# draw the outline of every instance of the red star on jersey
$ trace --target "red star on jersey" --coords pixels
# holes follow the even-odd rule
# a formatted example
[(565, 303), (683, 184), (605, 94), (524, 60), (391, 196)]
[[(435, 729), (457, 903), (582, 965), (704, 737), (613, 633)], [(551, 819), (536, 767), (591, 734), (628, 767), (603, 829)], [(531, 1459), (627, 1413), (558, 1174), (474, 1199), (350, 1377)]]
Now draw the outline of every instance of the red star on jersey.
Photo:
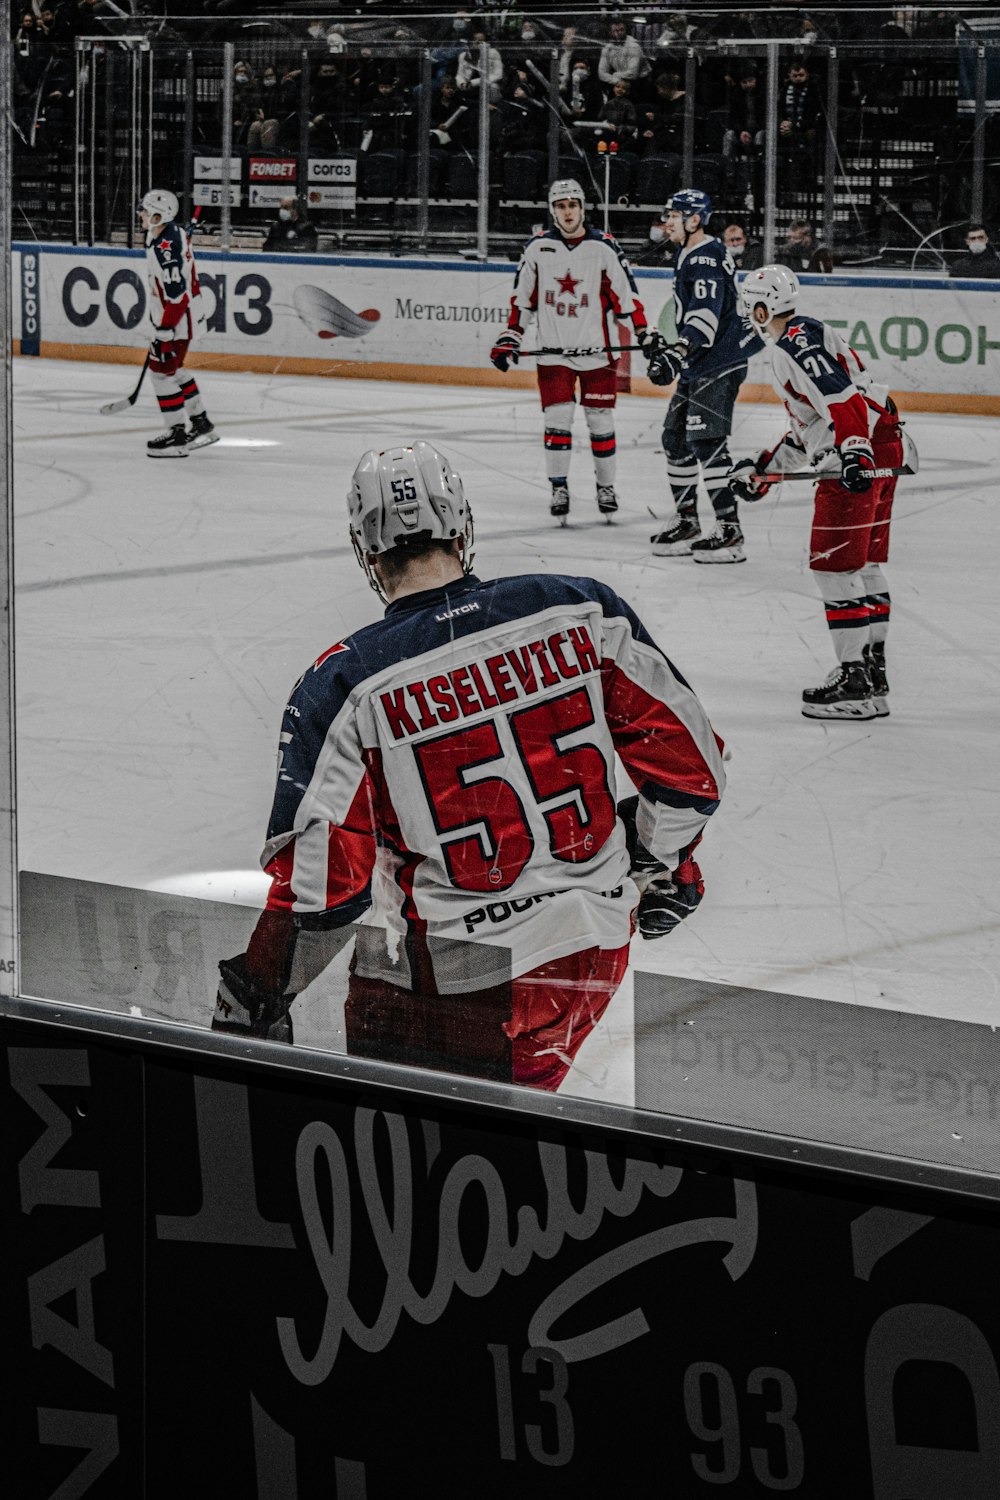
[(170, 239), (165, 238), (158, 242), (157, 248), (164, 253), (169, 253), (172, 247)]
[(335, 644), (329, 648), (318, 658), (313, 667), (314, 671), (318, 670), (332, 656), (341, 652), (349, 651), (350, 647), (345, 642), (340, 642)]
[(804, 325), (798, 324), (791, 324), (786, 329), (786, 335), (790, 338), (794, 338), (803, 333), (804, 331)]
[(566, 295), (575, 295), (575, 290), (580, 278), (574, 278), (568, 273), (560, 278), (558, 283), (560, 292)]

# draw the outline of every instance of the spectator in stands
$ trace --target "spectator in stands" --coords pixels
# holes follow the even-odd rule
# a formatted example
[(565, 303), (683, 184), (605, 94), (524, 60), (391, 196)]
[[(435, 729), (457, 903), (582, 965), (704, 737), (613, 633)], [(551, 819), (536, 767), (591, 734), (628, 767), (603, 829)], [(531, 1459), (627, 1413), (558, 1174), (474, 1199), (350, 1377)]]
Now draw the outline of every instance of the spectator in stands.
[(376, 57), (371, 47), (363, 46), (353, 58), (343, 60), (337, 64), (343, 80), (345, 95), (345, 108), (361, 116), (371, 107), (378, 95), (378, 85), (384, 73), (383, 66)]
[(292, 195), (281, 200), (277, 218), (269, 227), (262, 249), (268, 252), (293, 253), (315, 253), (318, 248), (318, 233), (316, 228), (301, 210), (298, 199)]
[(432, 81), (436, 87), (444, 76), (453, 77), (460, 57), (467, 46), (470, 27), (470, 19), (466, 10), (459, 10), (443, 22), (442, 27), (435, 39), (431, 52), (433, 67)]
[(808, 67), (799, 59), (790, 64), (778, 101), (778, 151), (784, 171), (784, 185), (795, 193), (808, 187), (814, 164), (818, 122), (821, 114), (821, 103)]
[(353, 109), (355, 121), (361, 106), (354, 102), (349, 108), (345, 99), (344, 71), (341, 59), (328, 53), (318, 61), (311, 79), (310, 105), (311, 109), (310, 134), (314, 147), (320, 151), (335, 150), (341, 147), (341, 134), (348, 113)]
[(970, 224), (965, 237), (967, 253), (957, 258), (949, 267), (949, 274), (958, 277), (977, 277), (995, 279), (1000, 279), (1000, 255), (991, 241), (986, 227), (980, 224)]
[(560, 91), (560, 111), (571, 129), (577, 122), (599, 120), (603, 117), (604, 93), (599, 82), (592, 75), (590, 65), (586, 59), (576, 59), (572, 66), (568, 89)]
[(540, 34), (537, 23), (530, 17), (525, 17), (520, 32), (520, 45), (517, 51), (523, 56), (530, 56), (537, 64), (540, 58), (551, 49), (551, 44)]
[(612, 86), (610, 98), (605, 101), (602, 117), (614, 128), (602, 134), (607, 141), (616, 140), (623, 149), (633, 151), (637, 150), (638, 120), (636, 109), (629, 96), (632, 84), (626, 79), (618, 79)]
[(52, 49), (48, 38), (38, 26), (33, 11), (29, 9), (22, 12), (20, 25), (14, 39), (14, 59), (17, 78), (25, 90), (35, 91), (40, 83), (46, 68), (52, 56)]
[[(485, 31), (479, 28), (473, 32), (469, 45), (462, 53), (457, 62), (455, 77), (459, 91), (478, 97), (482, 81), (480, 67), (480, 49), (487, 39)], [(500, 86), (504, 72), (503, 62), (499, 51), (490, 44), (487, 48), (486, 79), (492, 102), (500, 102)]]
[(676, 71), (657, 74), (655, 82), (655, 96), (650, 106), (642, 115), (641, 141), (645, 152), (652, 155), (679, 154), (682, 149), (687, 96), (681, 85), (681, 77)]
[(833, 269), (833, 261), (830, 251), (817, 242), (813, 227), (808, 221), (800, 219), (790, 222), (785, 242), (777, 247), (773, 259), (773, 263), (787, 266), (796, 273), (830, 273)]
[(503, 98), (500, 108), (500, 142), (502, 151), (508, 152), (545, 149), (549, 116), (547, 91), (537, 76), (526, 68), (514, 65), (507, 70), (502, 88)]
[(689, 19), (685, 11), (673, 11), (668, 13), (664, 25), (657, 42), (657, 47), (663, 49), (684, 47), (699, 34), (698, 29)]
[(246, 134), (246, 143), (249, 150), (274, 149), (278, 146), (281, 124), (279, 119), (278, 78), (274, 66), (266, 66), (260, 80), (258, 101)]
[[(243, 60), (236, 60), (233, 71), (232, 114), (233, 145), (240, 146), (247, 144), (250, 127), (258, 118), (258, 113), (261, 108), (261, 91), (249, 63)], [(221, 107), (225, 98), (220, 91), (219, 102)]]
[(728, 117), (722, 140), (722, 149), (728, 181), (733, 192), (745, 198), (748, 193), (758, 194), (763, 161), (765, 102), (759, 83), (756, 63), (744, 61), (737, 71), (734, 84), (728, 91)]
[(579, 53), (578, 29), (574, 26), (567, 26), (563, 31), (559, 47), (558, 70), (558, 83), (560, 92), (569, 87), (572, 66)]
[(383, 72), (377, 85), (377, 92), (363, 121), (363, 134), (371, 133), (367, 149), (374, 151), (403, 149), (412, 119), (412, 110), (409, 99), (397, 87), (395, 75), (391, 67)]
[(446, 75), (431, 103), (431, 134), (432, 150), (450, 151), (467, 149), (470, 112), (469, 103), (459, 92), (454, 78)]
[(763, 248), (760, 242), (748, 238), (743, 225), (736, 221), (730, 221), (723, 231), (722, 239), (732, 258), (737, 272), (761, 268), (763, 264)]
[(635, 37), (629, 34), (626, 24), (622, 19), (611, 22), (609, 42), (602, 49), (598, 69), (599, 80), (610, 90), (614, 83), (624, 80), (632, 84), (651, 73), (651, 65)]

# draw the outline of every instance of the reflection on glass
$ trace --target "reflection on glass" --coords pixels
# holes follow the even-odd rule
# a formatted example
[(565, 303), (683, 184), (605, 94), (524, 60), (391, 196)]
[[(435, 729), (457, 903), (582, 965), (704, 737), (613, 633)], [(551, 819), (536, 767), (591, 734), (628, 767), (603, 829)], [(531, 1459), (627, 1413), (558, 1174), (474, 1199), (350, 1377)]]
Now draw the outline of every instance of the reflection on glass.
[[(983, 770), (993, 752), (989, 659), (976, 645), (995, 628), (994, 509), (982, 500), (995, 471), (995, 283), (975, 274), (996, 221), (995, 176), (987, 169), (996, 54), (935, 33), (922, 15), (905, 38), (858, 17), (818, 11), (771, 65), (769, 16), (698, 18), (697, 48), (660, 18), (628, 26), (643, 61), (627, 92), (604, 88), (596, 129), (572, 114), (576, 51), (589, 55), (591, 83), (613, 38), (597, 16), (522, 38), (487, 17), (487, 44), (503, 64), (489, 135), (489, 253), (515, 255), (546, 214), (548, 181), (565, 173), (582, 182), (592, 223), (610, 230), (631, 256), (650, 323), (671, 330), (668, 242), (650, 238), (669, 195), (692, 183), (715, 199), (713, 227), (748, 270), (770, 227), (776, 252), (805, 275), (803, 309), (838, 327), (897, 399), (921, 452), (921, 474), (901, 484), (894, 523), (892, 715), (886, 724), (806, 725), (798, 692), (825, 672), (827, 646), (803, 572), (811, 490), (793, 486), (742, 512), (747, 565), (713, 570), (650, 554), (649, 537), (672, 522), (660, 437), (663, 412), (634, 353), (621, 362), (617, 416), (619, 514), (609, 527), (598, 513), (581, 413), (576, 413), (569, 527), (552, 526), (538, 400), (521, 365), (497, 390), (478, 385), (507, 318), (514, 266), (454, 257), (479, 251), (480, 112), (469, 36), (442, 36), (408, 15), (409, 36), (291, 23), (279, 35), (164, 31), (121, 45), (61, 49), (46, 74), (31, 37), (16, 44), (14, 337), (15, 369), (19, 792), (26, 990), (208, 1025), (221, 960), (246, 951), (268, 885), (257, 866), (281, 704), (303, 665), (380, 616), (347, 539), (342, 497), (361, 451), (426, 438), (456, 462), (477, 514), (481, 575), (595, 576), (627, 602), (689, 678), (734, 755), (727, 797), (698, 854), (707, 892), (695, 916), (659, 944), (633, 939), (632, 966), (565, 1074), (562, 1092), (756, 1124), (903, 1150), (909, 1078), (947, 1135), (917, 1134), (929, 1158), (959, 1136), (982, 1143), (994, 1116), (988, 1022), (995, 1012), (995, 832)], [(763, 1085), (785, 1058), (766, 1005), (704, 1024), (739, 1041), (744, 1081), (724, 1048), (726, 1086), (694, 1098), (673, 1062), (675, 1014), (649, 998), (668, 973), (695, 984), (787, 998), (825, 1018), (847, 1005), (889, 1027), (900, 1012), (974, 1022), (963, 1066), (871, 1042), (897, 1071), (876, 1074), (843, 1040), (801, 1039), (791, 1086)], [(98, 410), (132, 391), (153, 330), (137, 204), (149, 186), (176, 192), (183, 222), (202, 209), (195, 245), (205, 323), (190, 356), (219, 440), (168, 464), (145, 457), (163, 426), (148, 377), (133, 405), (106, 418)], [(592, 742), (575, 681), (564, 680), (566, 724), (528, 726), (543, 750), (541, 782), (514, 730), (476, 768), (430, 755), (424, 772), (512, 786), (536, 845), (589, 825), (573, 775)], [(293, 1004), (296, 1044), (341, 1047), (351, 945), (345, 942)], [(767, 372), (753, 364), (734, 415), (730, 456), (754, 458), (777, 437), (775, 407), (761, 407)], [(486, 925), (504, 952), (508, 891), (478, 892), (473, 952)], [(545, 781), (546, 742), (572, 787), (564, 798)], [(621, 764), (607, 754), (609, 796), (633, 791)], [(778, 139), (767, 141), (765, 99), (773, 72)], [(603, 932), (590, 912), (572, 937), (587, 947)], [(492, 724), (529, 708), (527, 697), (482, 714)], [(60, 103), (59, 68), (79, 91), (79, 111)], [(776, 196), (764, 200), (766, 151), (776, 152)], [(222, 199), (229, 200), (231, 251), (219, 247)], [(450, 258), (397, 261), (382, 253), (416, 249)], [(222, 111), (231, 97), (231, 159), (223, 155)], [(233, 75), (223, 88), (223, 41), (233, 44)]]

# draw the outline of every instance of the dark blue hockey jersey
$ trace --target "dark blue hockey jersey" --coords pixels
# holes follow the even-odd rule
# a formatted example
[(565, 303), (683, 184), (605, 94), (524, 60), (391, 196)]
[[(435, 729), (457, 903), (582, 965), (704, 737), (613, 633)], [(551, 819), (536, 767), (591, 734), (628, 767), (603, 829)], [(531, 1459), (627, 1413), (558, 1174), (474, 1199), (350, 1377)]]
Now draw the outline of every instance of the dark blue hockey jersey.
[(699, 245), (682, 249), (674, 266), (674, 299), (677, 336), (688, 343), (690, 351), (680, 378), (681, 383), (745, 367), (750, 357), (764, 347), (762, 340), (741, 313), (733, 261), (726, 247), (716, 238), (708, 238)]

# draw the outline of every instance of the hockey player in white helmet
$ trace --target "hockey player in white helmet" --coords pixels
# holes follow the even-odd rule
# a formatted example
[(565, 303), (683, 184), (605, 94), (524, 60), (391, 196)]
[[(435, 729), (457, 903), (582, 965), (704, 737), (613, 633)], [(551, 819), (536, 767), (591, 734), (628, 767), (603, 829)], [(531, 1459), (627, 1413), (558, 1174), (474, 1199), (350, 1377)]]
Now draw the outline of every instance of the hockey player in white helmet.
[(888, 685), (884, 661), (891, 600), (882, 567), (888, 558), (890, 521), (896, 478), (875, 473), (900, 467), (903, 453), (898, 413), (886, 386), (874, 380), (839, 332), (816, 319), (797, 312), (801, 286), (793, 272), (780, 264), (749, 272), (740, 290), (746, 315), (772, 346), (771, 380), (788, 414), (789, 428), (775, 446), (736, 466), (729, 480), (734, 493), (749, 501), (759, 499), (781, 474), (808, 465), (834, 472), (816, 485), (809, 564), (823, 600), (838, 666), (820, 687), (803, 691), (802, 713), (810, 718), (864, 719), (888, 715)]
[[(184, 362), (200, 321), (200, 289), (189, 235), (177, 221), (179, 202), (173, 191), (153, 190), (144, 195), (140, 207), (140, 222), (145, 232), (150, 315), (153, 325), (149, 369), (154, 390), (167, 430), (164, 435), (147, 443), (147, 455), (154, 458), (185, 457), (191, 450), (217, 443), (218, 436), (208, 417), (195, 378), (182, 373)], [(185, 423), (186, 412), (190, 417), (190, 428)]]
[[(359, 921), (345, 1013), (347, 1052), (555, 1090), (618, 987), (626, 968), (633, 916), (642, 938), (664, 937), (696, 908), (704, 889), (693, 851), (725, 785), (721, 749), (697, 697), (617, 593), (593, 579), (538, 574), (482, 581), (472, 573), (472, 515), (463, 482), (448, 459), (425, 441), (365, 452), (354, 473), (347, 500), (352, 540), (367, 575), (387, 603), (384, 618), (357, 630), (321, 655), (293, 688), (282, 722), (280, 762), (263, 860), (271, 891), (246, 953), (223, 962), (213, 1029), (291, 1042), (290, 1004), (343, 945), (342, 927)], [(614, 796), (616, 751), (639, 794), (617, 808)]]
[[(759, 336), (746, 325), (739, 303), (734, 264), (726, 246), (710, 232), (712, 201), (704, 191), (691, 188), (677, 191), (664, 207), (663, 220), (666, 238), (677, 250), (674, 266), (674, 307), (677, 338), (651, 361), (648, 374), (655, 385), (677, 383), (663, 422), (662, 443), (666, 458), (668, 486), (677, 514), (672, 522), (650, 538), (655, 556), (690, 557), (698, 563), (739, 563), (746, 559), (735, 497), (726, 483), (732, 461), (728, 445), (739, 388), (746, 376), (749, 356), (762, 347)], [(703, 480), (713, 512), (714, 530), (702, 536), (698, 515), (698, 477)]]
[(554, 180), (547, 195), (553, 226), (530, 240), (525, 248), (516, 276), (506, 331), (497, 338), (489, 357), (501, 373), (517, 363), (525, 326), (534, 317), (538, 346), (553, 351), (537, 357), (537, 377), (543, 411), (546, 472), (551, 486), (550, 513), (565, 524), (571, 504), (568, 481), (576, 384), (588, 429), (595, 468), (598, 510), (609, 519), (619, 507), (615, 491), (616, 443), (613, 413), (617, 394), (617, 359), (607, 348), (619, 342), (614, 320), (631, 323), (638, 343), (648, 360), (664, 342), (659, 334), (649, 329), (628, 263), (613, 237), (585, 225), (585, 192), (574, 178)]

